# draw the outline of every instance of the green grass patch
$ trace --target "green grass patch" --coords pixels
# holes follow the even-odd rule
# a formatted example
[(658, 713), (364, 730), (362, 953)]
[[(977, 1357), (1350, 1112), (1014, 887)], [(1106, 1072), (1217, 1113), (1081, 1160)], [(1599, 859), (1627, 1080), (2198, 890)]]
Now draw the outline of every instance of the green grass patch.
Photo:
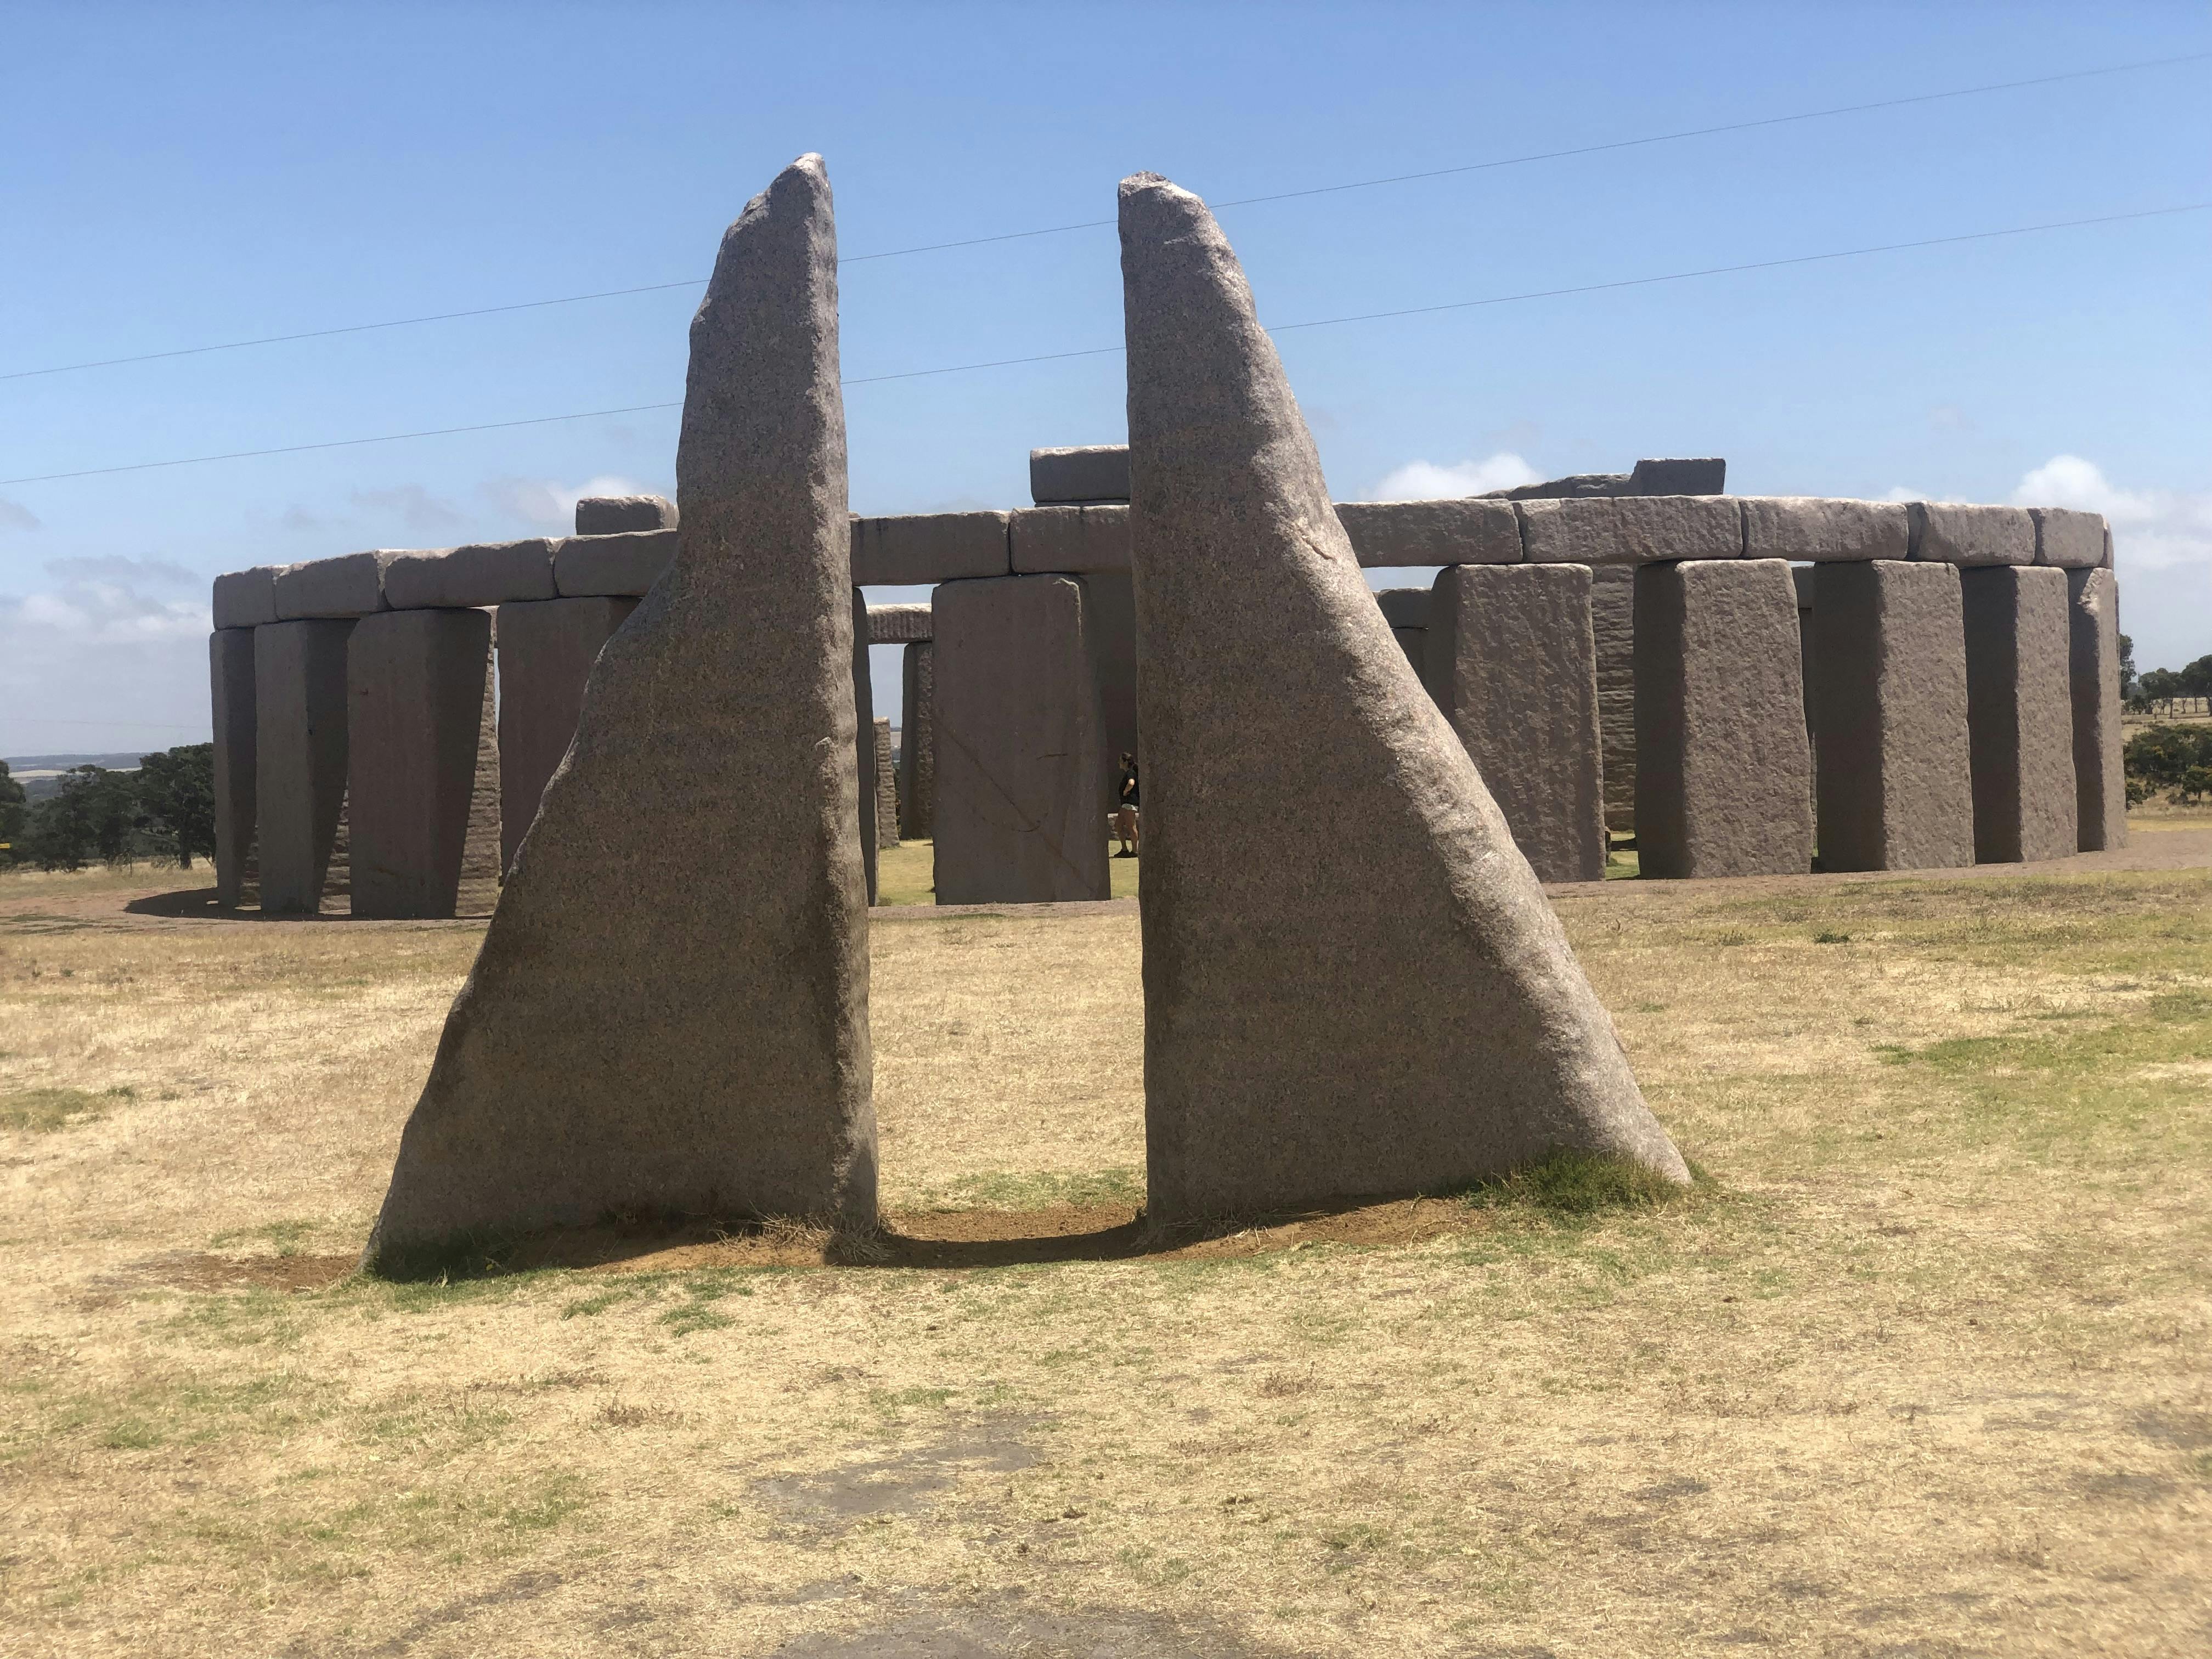
[(1556, 1218), (1586, 1218), (1613, 1210), (1656, 1208), (1683, 1201), (1695, 1188), (1681, 1188), (1640, 1163), (1616, 1156), (1563, 1151), (1502, 1177), (1480, 1183), (1463, 1193), (1462, 1200), (1472, 1208), (1529, 1210)]
[(71, 1088), (40, 1088), (0, 1095), (0, 1128), (38, 1133), (50, 1133), (99, 1121), (118, 1103), (135, 1099), (135, 1090), (120, 1086), (95, 1093)]
[(1080, 1172), (993, 1171), (958, 1178), (933, 1200), (932, 1207), (950, 1209), (1036, 1210), (1066, 1206), (1081, 1208), (1107, 1206), (1143, 1206), (1146, 1198), (1145, 1172), (1139, 1168), (1121, 1167), (1102, 1170)]

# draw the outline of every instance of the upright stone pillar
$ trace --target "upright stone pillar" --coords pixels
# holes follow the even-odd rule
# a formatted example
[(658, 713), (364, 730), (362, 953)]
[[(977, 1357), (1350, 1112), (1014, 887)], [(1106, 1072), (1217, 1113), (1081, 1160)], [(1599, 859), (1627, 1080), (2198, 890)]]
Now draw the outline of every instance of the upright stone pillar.
[(218, 902), (227, 907), (239, 903), (254, 844), (257, 787), (255, 655), (253, 628), (231, 628), (215, 630), (210, 636), (211, 709), (213, 720), (214, 829)]
[(858, 828), (867, 903), (875, 905), (878, 893), (878, 750), (875, 741), (870, 648), (865, 592), (860, 587), (851, 589), (852, 687), (854, 716)]
[(1035, 902), (1109, 897), (1106, 816), (1110, 799), (1103, 758), (1103, 723), (1084, 579), (1058, 575), (1025, 575), (948, 582), (937, 587), (934, 602), (936, 771), (934, 883), (938, 903)]
[(1610, 1020), (1583, 975), (1553, 913), (1463, 747), (1394, 641), (1329, 497), (1316, 454), (1233, 253), (1200, 201), (1153, 175), (1123, 181), (1121, 210), (1145, 793), (1144, 953), (1148, 1213), (1167, 1222), (1447, 1189), (1569, 1151), (1632, 1159), (1678, 1182), (1687, 1170), (1643, 1100)]
[(878, 849), (896, 848), (900, 845), (896, 793), (896, 771), (889, 718), (878, 716), (872, 723), (875, 783), (873, 802), (875, 811)]
[(1970, 776), (1966, 675), (1958, 567), (1948, 563), (1873, 561), (1818, 565), (1813, 609), (1812, 705), (1818, 757), (1818, 843), (1824, 870), (1859, 871), (1957, 867), (1974, 861), (1973, 805)]
[(2127, 835), (2119, 684), (2117, 584), (2110, 568), (2068, 569), (2070, 677), (2079, 848), (2084, 851), (2116, 849), (2126, 845)]
[(852, 665), (851, 536), (837, 362), (836, 259), (827, 177), (813, 155), (787, 168), (727, 233), (696, 318), (677, 465), (681, 521), (676, 559), (598, 658), (568, 757), (550, 783), (442, 1036), (427, 1085), (407, 1126), (367, 1260), (386, 1273), (425, 1272), (477, 1237), (626, 1216), (811, 1216), (865, 1229), (875, 1219), (875, 1139), (866, 1009), (868, 963)]
[(1097, 670), (1103, 727), (1099, 747), (1103, 778), (1109, 805), (1115, 799), (1120, 755), (1138, 752), (1139, 746), (1137, 712), (1137, 636), (1134, 594), (1128, 572), (1109, 570), (1083, 574), (1085, 631)]
[(538, 808), (545, 787), (565, 756), (575, 730), (591, 670), (603, 646), (636, 607), (638, 600), (626, 598), (578, 598), (504, 604), (497, 608), (495, 629), (499, 687), (497, 746), (501, 767), (501, 865), (510, 868)]
[(345, 801), (348, 769), (346, 715), (348, 642), (356, 623), (349, 620), (300, 620), (266, 624), (254, 629), (254, 680), (256, 703), (256, 787), (262, 912), (265, 915), (313, 915), (320, 910)]
[(1597, 678), (1607, 823), (1608, 830), (1630, 835), (1635, 830), (1636, 787), (1635, 676), (1633, 650), (1633, 566), (1613, 565), (1592, 567), (1592, 624), (1596, 649)]
[(477, 793), (480, 765), (489, 760), (495, 775), (496, 757), (483, 756), (486, 696), (491, 672), (491, 619), (479, 610), (410, 610), (380, 612), (356, 624), (348, 659), (352, 914), (380, 919), (448, 918), (457, 914), (472, 824), (492, 840), (488, 862), (497, 868), (496, 812), (483, 813)]
[(1540, 881), (1601, 881), (1607, 854), (1589, 567), (1565, 563), (1447, 567), (1436, 580), (1425, 640), (1431, 688)]
[(933, 641), (916, 641), (905, 646), (902, 657), (902, 729), (899, 756), (898, 795), (902, 836), (923, 841), (933, 836), (934, 768), (934, 647)]
[(2068, 583), (2063, 569), (2007, 565), (1960, 570), (1967, 683), (1976, 860), (1984, 863), (2027, 861), (2066, 857), (2079, 850)]
[(1675, 878), (1805, 873), (1813, 852), (1811, 787), (1795, 586), (1785, 560), (1702, 560), (1638, 567), (1635, 580), (1634, 656), (1638, 759), (1637, 839), (1643, 876)]

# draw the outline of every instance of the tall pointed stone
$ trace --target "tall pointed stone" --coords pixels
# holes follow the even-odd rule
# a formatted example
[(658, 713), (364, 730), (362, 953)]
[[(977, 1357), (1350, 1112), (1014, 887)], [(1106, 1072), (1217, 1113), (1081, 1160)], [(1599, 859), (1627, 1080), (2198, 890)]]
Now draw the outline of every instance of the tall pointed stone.
[(569, 753), (545, 789), (403, 1140), (368, 1257), (390, 1271), (455, 1240), (634, 1213), (800, 1214), (872, 1222), (876, 1176), (853, 672), (845, 437), (838, 378), (836, 255), (830, 186), (819, 157), (805, 156), (786, 169), (729, 230), (690, 334), (691, 356), (678, 461), (681, 545), (672, 565), (598, 656)]
[(1686, 1166), (1644, 1101), (1617, 1036), (1474, 765), (1394, 641), (1332, 507), (1315, 450), (1232, 252), (1200, 199), (1152, 175), (1138, 175), (1121, 191), (1146, 839), (1142, 903), (1150, 1209), (1169, 1220), (1451, 1188), (1567, 1150), (1622, 1155), (1680, 1182)]

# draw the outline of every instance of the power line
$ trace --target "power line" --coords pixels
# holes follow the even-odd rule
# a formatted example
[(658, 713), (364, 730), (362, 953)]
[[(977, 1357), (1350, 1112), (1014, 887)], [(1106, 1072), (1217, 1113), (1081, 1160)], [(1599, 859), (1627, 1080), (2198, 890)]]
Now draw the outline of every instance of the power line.
[[(1607, 291), (1901, 252), (2212, 210), (2212, 200), (2062, 221), (1891, 243), (1591, 283), (1272, 325), (1270, 334)], [(0, 487), (465, 434), (681, 408), (681, 400), (390, 434), (1, 479)], [(846, 379), (840, 385), (860, 386), (1076, 358), (1121, 354), (1123, 347), (1100, 347)]]
[[(1443, 178), (1717, 136), (2205, 61), (2212, 58), (2210, 51), (1719, 125), (1331, 185), (1320, 185), (1210, 203), (1217, 210)], [(1, 373), (0, 380), (24, 379), (580, 303), (705, 285), (702, 278), (668, 282), (190, 347)], [(842, 265), (1114, 227), (1114, 219), (1100, 219), (887, 250), (841, 258)]]

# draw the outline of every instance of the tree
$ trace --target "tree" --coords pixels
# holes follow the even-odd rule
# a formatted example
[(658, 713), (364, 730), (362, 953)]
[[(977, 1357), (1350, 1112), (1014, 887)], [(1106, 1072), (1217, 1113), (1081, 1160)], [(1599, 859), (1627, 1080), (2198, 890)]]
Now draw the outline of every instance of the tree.
[(27, 813), (25, 793), (21, 783), (13, 779), (7, 762), (0, 760), (0, 867), (19, 861)]
[(181, 866), (189, 870), (195, 851), (212, 857), (214, 851), (214, 790), (211, 743), (181, 746), (142, 757), (137, 791), (145, 829), (166, 831), (173, 837)]
[(2119, 685), (2119, 696), (2124, 701), (2135, 696), (2137, 677), (2131, 637), (2122, 633), (2118, 635)]
[(132, 836), (142, 817), (134, 774), (85, 764), (63, 774), (58, 793), (32, 807), (25, 840), (27, 856), (45, 869), (77, 869), (94, 858), (118, 862), (133, 853)]
[(2124, 767), (2131, 802), (2138, 804), (2157, 789), (2166, 789), (2177, 803), (2200, 798), (2212, 785), (2212, 726), (2156, 725), (2141, 730), (2129, 738), (2124, 750)]

